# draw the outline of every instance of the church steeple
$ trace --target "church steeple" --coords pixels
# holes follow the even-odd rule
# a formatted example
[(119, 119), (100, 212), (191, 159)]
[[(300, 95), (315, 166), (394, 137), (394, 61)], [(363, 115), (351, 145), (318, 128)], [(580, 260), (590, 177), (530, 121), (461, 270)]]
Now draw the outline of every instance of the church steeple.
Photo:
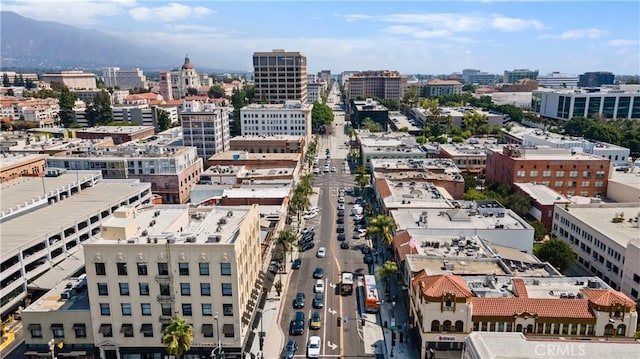
[(188, 56), (188, 54), (186, 54), (184, 64), (183, 63), (182, 68), (183, 70), (188, 69), (194, 69), (193, 65), (192, 65)]

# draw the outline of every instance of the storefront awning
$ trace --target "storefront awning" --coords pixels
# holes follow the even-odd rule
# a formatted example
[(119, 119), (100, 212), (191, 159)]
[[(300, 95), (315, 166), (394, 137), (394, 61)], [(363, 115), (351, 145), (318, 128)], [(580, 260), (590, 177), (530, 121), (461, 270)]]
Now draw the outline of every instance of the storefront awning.
[(28, 331), (29, 330), (41, 330), (41, 326), (40, 324), (32, 323), (27, 326)]
[(143, 333), (152, 334), (153, 332), (153, 325), (151, 324), (142, 324), (141, 327), (140, 332)]
[(213, 334), (213, 324), (203, 324), (201, 333), (205, 336), (212, 336)]
[(133, 325), (131, 324), (122, 324), (122, 326), (120, 332), (120, 333), (125, 334), (132, 335), (133, 333)]
[(223, 334), (228, 335), (233, 335), (234, 333), (234, 325), (232, 324), (224, 324), (223, 327)]
[(112, 332), (112, 328), (111, 324), (101, 324), (98, 332), (102, 334), (107, 334)]

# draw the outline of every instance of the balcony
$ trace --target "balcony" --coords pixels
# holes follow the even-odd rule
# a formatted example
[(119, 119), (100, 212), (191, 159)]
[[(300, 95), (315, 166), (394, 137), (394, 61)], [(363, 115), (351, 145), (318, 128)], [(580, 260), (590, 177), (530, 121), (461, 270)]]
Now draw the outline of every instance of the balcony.
[(165, 284), (169, 284), (172, 278), (171, 275), (156, 275), (155, 278), (158, 283)]
[(172, 316), (168, 315), (163, 315), (159, 316), (159, 322), (162, 324), (170, 324), (172, 320)]
[(157, 296), (157, 301), (161, 303), (164, 303), (171, 302), (175, 299), (174, 296), (170, 295), (162, 295), (162, 294)]

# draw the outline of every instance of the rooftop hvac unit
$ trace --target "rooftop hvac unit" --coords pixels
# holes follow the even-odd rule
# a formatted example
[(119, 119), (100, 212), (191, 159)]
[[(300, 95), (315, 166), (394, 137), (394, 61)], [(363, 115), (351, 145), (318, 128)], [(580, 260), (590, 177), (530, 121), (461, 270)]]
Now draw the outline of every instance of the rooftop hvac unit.
[(220, 218), (218, 223), (221, 224), (225, 224), (227, 223), (226, 218)]
[(70, 298), (71, 294), (71, 290), (66, 290), (61, 293), (61, 299), (69, 300), (68, 299)]
[(160, 211), (159, 210), (154, 212), (154, 217), (158, 217), (160, 215)]
[(196, 237), (194, 236), (188, 236), (187, 238), (186, 236), (185, 242), (190, 243), (195, 243), (196, 241)]
[(217, 243), (221, 241), (221, 236), (219, 235), (209, 235), (206, 242), (209, 243)]
[(154, 219), (155, 220), (151, 220), (149, 224), (150, 227), (155, 225), (156, 224), (156, 220)]
[(232, 217), (233, 215), (233, 211), (228, 211), (227, 213), (227, 217)]

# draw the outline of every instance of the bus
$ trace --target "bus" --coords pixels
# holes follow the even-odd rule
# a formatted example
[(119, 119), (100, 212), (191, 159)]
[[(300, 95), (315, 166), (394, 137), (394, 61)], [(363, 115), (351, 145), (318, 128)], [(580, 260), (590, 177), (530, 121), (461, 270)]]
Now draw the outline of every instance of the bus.
[(352, 295), (353, 291), (353, 274), (350, 272), (343, 272), (341, 273), (340, 284), (340, 293), (343, 297), (344, 296)]
[(365, 312), (370, 313), (375, 313), (379, 312), (380, 304), (380, 300), (378, 295), (378, 291), (376, 281), (374, 275), (364, 275), (364, 296)]

